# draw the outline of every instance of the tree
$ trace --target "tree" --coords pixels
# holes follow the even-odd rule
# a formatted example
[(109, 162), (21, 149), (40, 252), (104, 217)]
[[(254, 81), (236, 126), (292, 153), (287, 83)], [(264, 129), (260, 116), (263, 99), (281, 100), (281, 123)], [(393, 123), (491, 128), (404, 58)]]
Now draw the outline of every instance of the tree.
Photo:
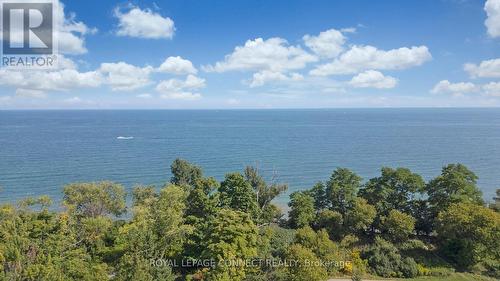
[(258, 232), (256, 227), (248, 214), (230, 209), (220, 209), (210, 222), (207, 236), (204, 242), (205, 249), (201, 256), (206, 259), (214, 259), (216, 263), (215, 268), (210, 269), (206, 276), (206, 280), (221, 281), (236, 281), (243, 280), (246, 275), (246, 266), (245, 261), (257, 255), (257, 240)]
[(412, 172), (406, 168), (398, 168), (394, 169), (386, 167), (381, 169), (381, 176), (369, 180), (360, 192), (360, 196), (366, 199), (370, 205), (376, 206), (377, 214), (373, 223), (374, 228), (380, 230), (382, 218), (388, 216), (390, 211), (394, 209), (407, 214), (412, 214), (415, 202), (417, 201), (417, 194), (424, 192), (425, 183), (421, 176)]
[(450, 164), (442, 168), (442, 174), (430, 181), (426, 188), (427, 191), (429, 204), (434, 217), (454, 203), (472, 203), (478, 205), (483, 205), (482, 194), (476, 184), (477, 176), (465, 166), (461, 164)]
[(271, 203), (271, 201), (284, 192), (289, 188), (286, 184), (279, 184), (274, 182), (274, 177), (271, 184), (267, 184), (263, 178), (259, 173), (258, 169), (254, 167), (249, 166), (245, 168), (245, 177), (252, 187), (256, 194), (259, 207), (261, 210)]
[(482, 262), (496, 261), (497, 270), (500, 269), (500, 237), (500, 214), (488, 208), (477, 205), (473, 203), (453, 203), (445, 210), (438, 214), (436, 229), (443, 253), (461, 268), (470, 269), (475, 265)]
[(391, 210), (388, 216), (383, 218), (382, 223), (382, 230), (385, 237), (389, 240), (393, 242), (403, 242), (407, 240), (409, 236), (413, 233), (415, 226), (415, 219), (410, 215), (401, 212), (397, 210)]
[(118, 269), (118, 280), (131, 280), (131, 278), (143, 278), (140, 280), (170, 280), (164, 276), (171, 276), (171, 271), (169, 267), (159, 268), (151, 265), (151, 260), (155, 260), (160, 259), (165, 260), (178, 258), (183, 250), (189, 236), (192, 231), (192, 226), (186, 224), (184, 217), (186, 206), (185, 202), (187, 194), (182, 187), (171, 185), (164, 188), (156, 195), (150, 196), (151, 200), (145, 205), (137, 205), (134, 209), (133, 217), (131, 222), (122, 226), (119, 230), (118, 236), (116, 240), (116, 249), (122, 252), (119, 262)]
[(274, 176), (271, 184), (267, 184), (263, 177), (259, 173), (258, 169), (253, 167), (248, 166), (245, 170), (245, 178), (250, 184), (257, 198), (257, 203), (259, 208), (260, 218), (261, 223), (270, 223), (277, 220), (281, 218), (282, 214), (279, 208), (271, 203), (275, 198), (287, 190), (288, 186), (285, 184), (279, 184), (275, 182)]
[(367, 260), (369, 266), (376, 275), (384, 277), (403, 277), (408, 278), (415, 277), (418, 273), (417, 263), (411, 258), (402, 258), (397, 248), (389, 242), (377, 237), (372, 245), (364, 251), (362, 257)]
[(193, 186), (198, 179), (202, 178), (203, 173), (201, 168), (188, 162), (187, 160), (179, 159), (175, 159), (171, 165), (171, 172), (172, 174), (171, 183), (175, 185), (182, 186), (188, 185)]
[(291, 226), (295, 228), (299, 228), (311, 225), (314, 220), (316, 215), (314, 205), (314, 199), (309, 195), (303, 192), (295, 192), (290, 195), (290, 201), (288, 204), (290, 208), (289, 217), (289, 221)]
[(293, 244), (289, 249), (286, 256), (287, 260), (293, 261), (293, 264), (286, 268), (288, 268), (289, 275), (288, 280), (293, 281), (302, 281), (306, 280), (313, 281), (321, 281), (326, 280), (327, 276), (327, 272), (325, 268), (317, 264), (321, 264), (321, 262), (317, 256), (309, 249), (299, 244)]
[(230, 208), (234, 210), (241, 211), (247, 213), (251, 215), (253, 219), (258, 219), (259, 212), (256, 194), (254, 192), (249, 182), (239, 173), (230, 173), (232, 174), (227, 174), (219, 189), (219, 200), (221, 208)]
[(334, 171), (329, 179), (326, 184), (326, 196), (329, 202), (330, 208), (334, 211), (336, 211), (343, 215), (344, 215), (352, 208), (358, 192), (361, 186), (361, 178), (353, 172), (348, 169), (344, 168), (339, 168)]
[(372, 224), (376, 216), (376, 211), (375, 207), (367, 203), (365, 199), (361, 198), (357, 198), (354, 202), (353, 208), (347, 212), (344, 219), (344, 223), (345, 227), (350, 233), (357, 234), (365, 232)]
[(317, 212), (318, 212), (329, 207), (330, 205), (329, 201), (327, 197), (325, 185), (321, 182), (317, 182), (310, 190), (306, 191), (307, 194), (314, 198), (314, 205)]
[[(30, 208), (18, 208), (8, 205), (1, 205), (0, 210), (0, 280), (53, 280), (57, 281), (76, 280), (108, 280), (107, 265), (100, 261), (96, 253), (88, 252), (79, 239), (67, 213), (55, 213), (42, 206), (42, 210), (35, 211)], [(31, 200), (30, 207), (36, 207), (32, 204), (45, 204), (47, 197)]]
[(425, 187), (425, 183), (421, 176), (412, 172), (406, 168), (398, 168), (394, 169), (387, 167), (381, 168), (381, 176), (376, 178), (370, 179), (364, 188), (361, 190), (360, 195), (367, 200), (369, 204), (374, 205), (380, 215), (388, 215), (390, 210), (395, 209), (410, 214), (413, 201), (415, 198), (417, 193), (422, 193)]
[(330, 210), (323, 210), (318, 213), (315, 228), (320, 229), (325, 229), (329, 234), (332, 239), (340, 240), (344, 235), (346, 230), (344, 227), (344, 219), (342, 215), (338, 212)]
[(79, 217), (95, 217), (107, 215), (112, 215), (119, 216), (126, 212), (126, 204), (125, 199), (126, 195), (123, 186), (107, 181), (91, 183), (78, 183), (67, 185), (64, 189), (64, 204), (71, 213)]

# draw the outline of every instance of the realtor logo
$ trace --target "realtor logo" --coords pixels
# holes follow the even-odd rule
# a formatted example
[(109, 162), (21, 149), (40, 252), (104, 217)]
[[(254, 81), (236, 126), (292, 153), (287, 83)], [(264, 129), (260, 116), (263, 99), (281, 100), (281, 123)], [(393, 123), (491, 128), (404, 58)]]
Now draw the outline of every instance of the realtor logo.
[(52, 68), (55, 62), (56, 46), (56, 42), (54, 34), (55, 12), (55, 0), (40, 0), (36, 1), (28, 0), (0, 0), (1, 5), (2, 43), (2, 67), (29, 68)]

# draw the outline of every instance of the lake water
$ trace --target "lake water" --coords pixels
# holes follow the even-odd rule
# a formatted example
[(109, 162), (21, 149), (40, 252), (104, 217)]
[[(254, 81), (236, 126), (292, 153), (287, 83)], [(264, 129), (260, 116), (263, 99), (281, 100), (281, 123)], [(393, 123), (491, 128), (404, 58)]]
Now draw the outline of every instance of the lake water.
[[(48, 195), (60, 200), (62, 188), (66, 183), (109, 179), (123, 184), (129, 189), (138, 183), (161, 185), (170, 179), (169, 167), (174, 158), (181, 157), (202, 166), (206, 174), (221, 180), (226, 172), (242, 171), (245, 165), (257, 164), (268, 178), (276, 171), (281, 181), (290, 184), (289, 192), (311, 187), (318, 180), (326, 180), (335, 167), (348, 167), (366, 179), (377, 176), (381, 166), (407, 167), (429, 179), (439, 174), (442, 165), (459, 162), (465, 164), (479, 176), (479, 184), (487, 200), (491, 199), (496, 188), (500, 188), (500, 109), (331, 109), (327, 110), (233, 110), (111, 111), (0, 111), (0, 202), (14, 201), (27, 196)], [(285, 204), (287, 195), (278, 198), (279, 204)]]

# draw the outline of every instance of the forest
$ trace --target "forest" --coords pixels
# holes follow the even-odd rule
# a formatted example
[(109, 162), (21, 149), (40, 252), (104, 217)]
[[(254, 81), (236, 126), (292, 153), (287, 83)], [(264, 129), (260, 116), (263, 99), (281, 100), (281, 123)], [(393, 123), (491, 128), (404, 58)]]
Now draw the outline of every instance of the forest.
[(497, 196), (486, 203), (477, 184), (477, 176), (461, 163), (444, 166), (437, 176), (429, 181), (408, 169), (383, 167), (379, 176), (365, 181), (353, 171), (345, 168), (336, 168), (327, 180), (318, 182), (313, 187), (289, 194), (288, 206), (277, 205), (275, 198), (288, 194), (288, 186), (273, 177), (268, 180), (256, 167), (247, 167), (241, 172), (228, 173), (222, 181), (205, 175), (200, 167), (178, 158), (171, 165), (171, 180), (163, 186), (136, 186), (128, 195), (123, 185), (108, 181), (70, 184), (64, 187), (61, 203), (56, 204), (46, 195), (0, 205), (0, 280), (141, 280), (180, 281), (185, 280), (230, 281), (325, 281), (331, 278), (362, 280), (376, 278), (404, 278), (410, 280), (454, 280), (455, 276), (471, 278), (463, 280), (495, 280), (500, 277), (500, 189), (496, 191)]

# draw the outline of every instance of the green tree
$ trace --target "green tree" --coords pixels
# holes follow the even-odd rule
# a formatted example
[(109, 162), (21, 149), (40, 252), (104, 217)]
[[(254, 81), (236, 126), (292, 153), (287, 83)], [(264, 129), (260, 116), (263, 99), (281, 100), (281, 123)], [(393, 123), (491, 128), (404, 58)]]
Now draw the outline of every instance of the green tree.
[(439, 213), (437, 220), (437, 229), (438, 237), (441, 243), (443, 253), (461, 268), (470, 269), (476, 264), (494, 262), (498, 271), (500, 267), (500, 214), (488, 208), (477, 205), (473, 203), (453, 203), (445, 210)]
[(315, 281), (321, 281), (326, 280), (327, 276), (327, 272), (325, 268), (317, 265), (322, 263), (317, 256), (309, 249), (299, 244), (294, 244), (289, 248), (286, 256), (287, 260), (294, 262), (287, 268), (289, 273), (288, 280), (293, 281), (302, 281), (306, 280)]
[(428, 199), (433, 216), (437, 216), (438, 213), (448, 208), (451, 204), (458, 203), (472, 203), (478, 205), (483, 205), (482, 194), (476, 184), (477, 176), (465, 166), (461, 164), (450, 164), (444, 167), (443, 167), (441, 175), (440, 175), (429, 182), (426, 188), (427, 189)]
[(210, 222), (207, 236), (204, 242), (205, 249), (201, 256), (207, 259), (212, 259), (216, 261), (216, 266), (207, 273), (206, 280), (223, 281), (236, 281), (243, 280), (246, 275), (246, 266), (245, 261), (257, 255), (257, 243), (258, 231), (256, 227), (248, 214), (230, 209), (220, 209)]
[(232, 174), (227, 174), (219, 189), (219, 199), (221, 208), (230, 208), (234, 210), (241, 211), (247, 213), (251, 215), (253, 219), (258, 219), (259, 212), (256, 194), (254, 192), (249, 182), (239, 173), (230, 173)]
[(125, 200), (126, 194), (122, 185), (107, 181), (91, 183), (77, 183), (68, 185), (64, 187), (64, 204), (72, 214), (78, 217), (95, 217), (107, 215), (112, 215), (119, 216), (126, 212), (126, 204)]
[(346, 213), (344, 220), (344, 224), (349, 233), (356, 234), (361, 234), (365, 232), (372, 224), (376, 216), (376, 211), (375, 207), (369, 204), (365, 199), (361, 198), (356, 198), (354, 202), (353, 208)]
[(295, 192), (290, 195), (290, 201), (288, 204), (290, 208), (289, 217), (289, 221), (291, 226), (295, 228), (299, 228), (311, 225), (314, 220), (316, 215), (314, 205), (314, 200), (311, 196), (306, 193), (302, 192)]
[(333, 211), (336, 211), (343, 215), (345, 215), (353, 206), (359, 190), (361, 186), (361, 180), (363, 179), (353, 172), (348, 169), (344, 168), (337, 168), (332, 174), (330, 178), (326, 184), (326, 196), (328, 199), (330, 207)]
[[(91, 255), (80, 241), (67, 213), (55, 213), (42, 206), (41, 210), (35, 211), (31, 208), (18, 208), (8, 205), (2, 205), (0, 209), (0, 280), (53, 280), (57, 281), (76, 280), (108, 280), (107, 265), (99, 261), (98, 257)], [(38, 207), (34, 205), (43, 205), (47, 197), (31, 200), (30, 207)]]
[(310, 190), (306, 191), (306, 195), (307, 194), (314, 198), (314, 205), (317, 212), (318, 212), (329, 207), (330, 205), (329, 201), (327, 197), (325, 185), (321, 182), (317, 182)]
[(257, 168), (249, 166), (245, 168), (245, 178), (250, 184), (257, 198), (257, 202), (261, 216), (260, 218), (262, 223), (269, 223), (278, 220), (282, 216), (281, 212), (277, 206), (271, 203), (275, 198), (284, 192), (288, 189), (288, 185), (276, 183), (274, 177), (270, 184), (266, 183), (266, 182), (260, 174)]
[(407, 240), (410, 235), (414, 232), (415, 224), (415, 219), (410, 215), (401, 212), (397, 210), (391, 210), (388, 216), (382, 219), (382, 230), (385, 237), (389, 240), (393, 242), (403, 242)]
[(192, 231), (192, 226), (186, 224), (184, 218), (186, 207), (186, 193), (184, 189), (175, 185), (171, 185), (164, 188), (157, 195), (149, 196), (150, 200), (144, 201), (148, 204), (139, 204), (134, 207), (133, 212), (133, 217), (131, 222), (122, 226), (119, 231), (116, 241), (116, 249), (122, 252), (117, 268), (118, 272), (117, 276), (119, 280), (172, 280), (163, 278), (171, 278), (171, 270), (168, 266), (164, 267), (156, 267), (151, 265), (151, 260), (167, 260), (179, 258), (183, 250), (189, 236)]
[(195, 165), (194, 165), (183, 159), (175, 159), (171, 165), (171, 172), (172, 174), (171, 183), (175, 185), (182, 186), (189, 185), (193, 186), (197, 180), (203, 177), (203, 173), (201, 168)]

